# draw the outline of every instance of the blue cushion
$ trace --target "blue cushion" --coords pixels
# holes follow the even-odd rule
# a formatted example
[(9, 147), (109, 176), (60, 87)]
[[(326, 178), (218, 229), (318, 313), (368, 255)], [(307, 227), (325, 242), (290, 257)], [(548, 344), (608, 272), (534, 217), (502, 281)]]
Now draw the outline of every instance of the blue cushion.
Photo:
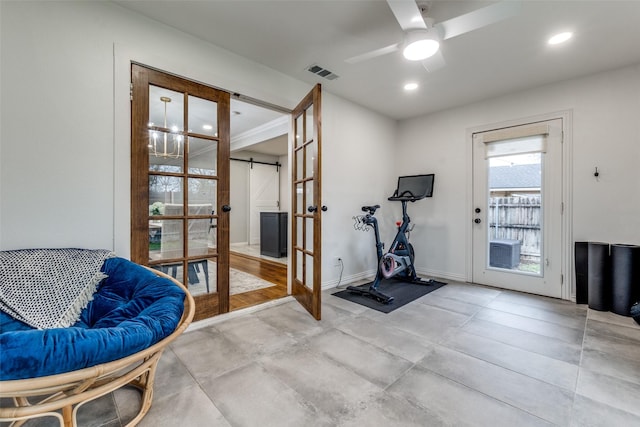
[(183, 290), (170, 280), (156, 276), (153, 272), (122, 258), (110, 258), (103, 263), (102, 271), (109, 276), (102, 281), (94, 298), (83, 311), (79, 321), (73, 327), (42, 330), (35, 329), (0, 312), (0, 380), (9, 380), (39, 377), (68, 372), (123, 358), (149, 347), (172, 333), (176, 328), (183, 313), (185, 296)]

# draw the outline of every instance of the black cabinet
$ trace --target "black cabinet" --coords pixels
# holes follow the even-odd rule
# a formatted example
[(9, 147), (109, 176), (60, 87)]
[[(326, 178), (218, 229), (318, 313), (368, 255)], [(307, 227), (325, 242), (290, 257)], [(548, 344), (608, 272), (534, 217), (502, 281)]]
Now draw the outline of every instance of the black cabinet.
[(260, 212), (260, 254), (278, 258), (287, 256), (287, 230), (288, 212)]

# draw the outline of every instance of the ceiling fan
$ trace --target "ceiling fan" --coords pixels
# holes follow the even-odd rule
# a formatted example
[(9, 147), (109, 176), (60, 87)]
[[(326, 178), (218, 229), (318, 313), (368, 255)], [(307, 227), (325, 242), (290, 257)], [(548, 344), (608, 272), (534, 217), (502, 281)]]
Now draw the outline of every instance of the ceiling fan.
[(434, 24), (433, 19), (426, 17), (430, 3), (418, 4), (413, 0), (386, 0), (389, 6), (405, 34), (402, 42), (394, 44), (349, 58), (345, 62), (352, 64), (358, 63), (397, 51), (402, 50), (405, 58), (414, 61), (421, 61), (427, 71), (434, 71), (444, 66), (445, 62), (440, 49), (440, 43), (446, 40), (515, 16), (518, 12), (520, 2), (510, 1), (501, 1), (459, 16)]

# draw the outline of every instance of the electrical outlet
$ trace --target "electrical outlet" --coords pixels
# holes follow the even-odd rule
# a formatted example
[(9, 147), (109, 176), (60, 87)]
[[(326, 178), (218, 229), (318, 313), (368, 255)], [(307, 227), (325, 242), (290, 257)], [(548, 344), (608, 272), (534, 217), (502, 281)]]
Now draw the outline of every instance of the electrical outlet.
[(334, 267), (340, 267), (342, 264), (342, 258), (340, 257), (334, 257)]

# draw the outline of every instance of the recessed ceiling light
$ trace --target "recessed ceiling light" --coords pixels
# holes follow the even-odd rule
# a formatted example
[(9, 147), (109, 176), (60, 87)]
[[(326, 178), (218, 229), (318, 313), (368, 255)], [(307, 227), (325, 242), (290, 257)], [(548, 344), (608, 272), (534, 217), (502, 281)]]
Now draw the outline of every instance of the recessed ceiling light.
[(212, 130), (213, 128), (213, 126), (209, 124), (205, 124), (201, 127), (205, 130)]
[(562, 43), (567, 41), (572, 37), (573, 33), (571, 32), (563, 32), (557, 34), (548, 39), (548, 44), (554, 45)]
[(406, 83), (404, 86), (404, 90), (407, 91), (411, 91), (416, 90), (419, 86), (418, 84), (414, 82), (409, 82), (411, 83)]

